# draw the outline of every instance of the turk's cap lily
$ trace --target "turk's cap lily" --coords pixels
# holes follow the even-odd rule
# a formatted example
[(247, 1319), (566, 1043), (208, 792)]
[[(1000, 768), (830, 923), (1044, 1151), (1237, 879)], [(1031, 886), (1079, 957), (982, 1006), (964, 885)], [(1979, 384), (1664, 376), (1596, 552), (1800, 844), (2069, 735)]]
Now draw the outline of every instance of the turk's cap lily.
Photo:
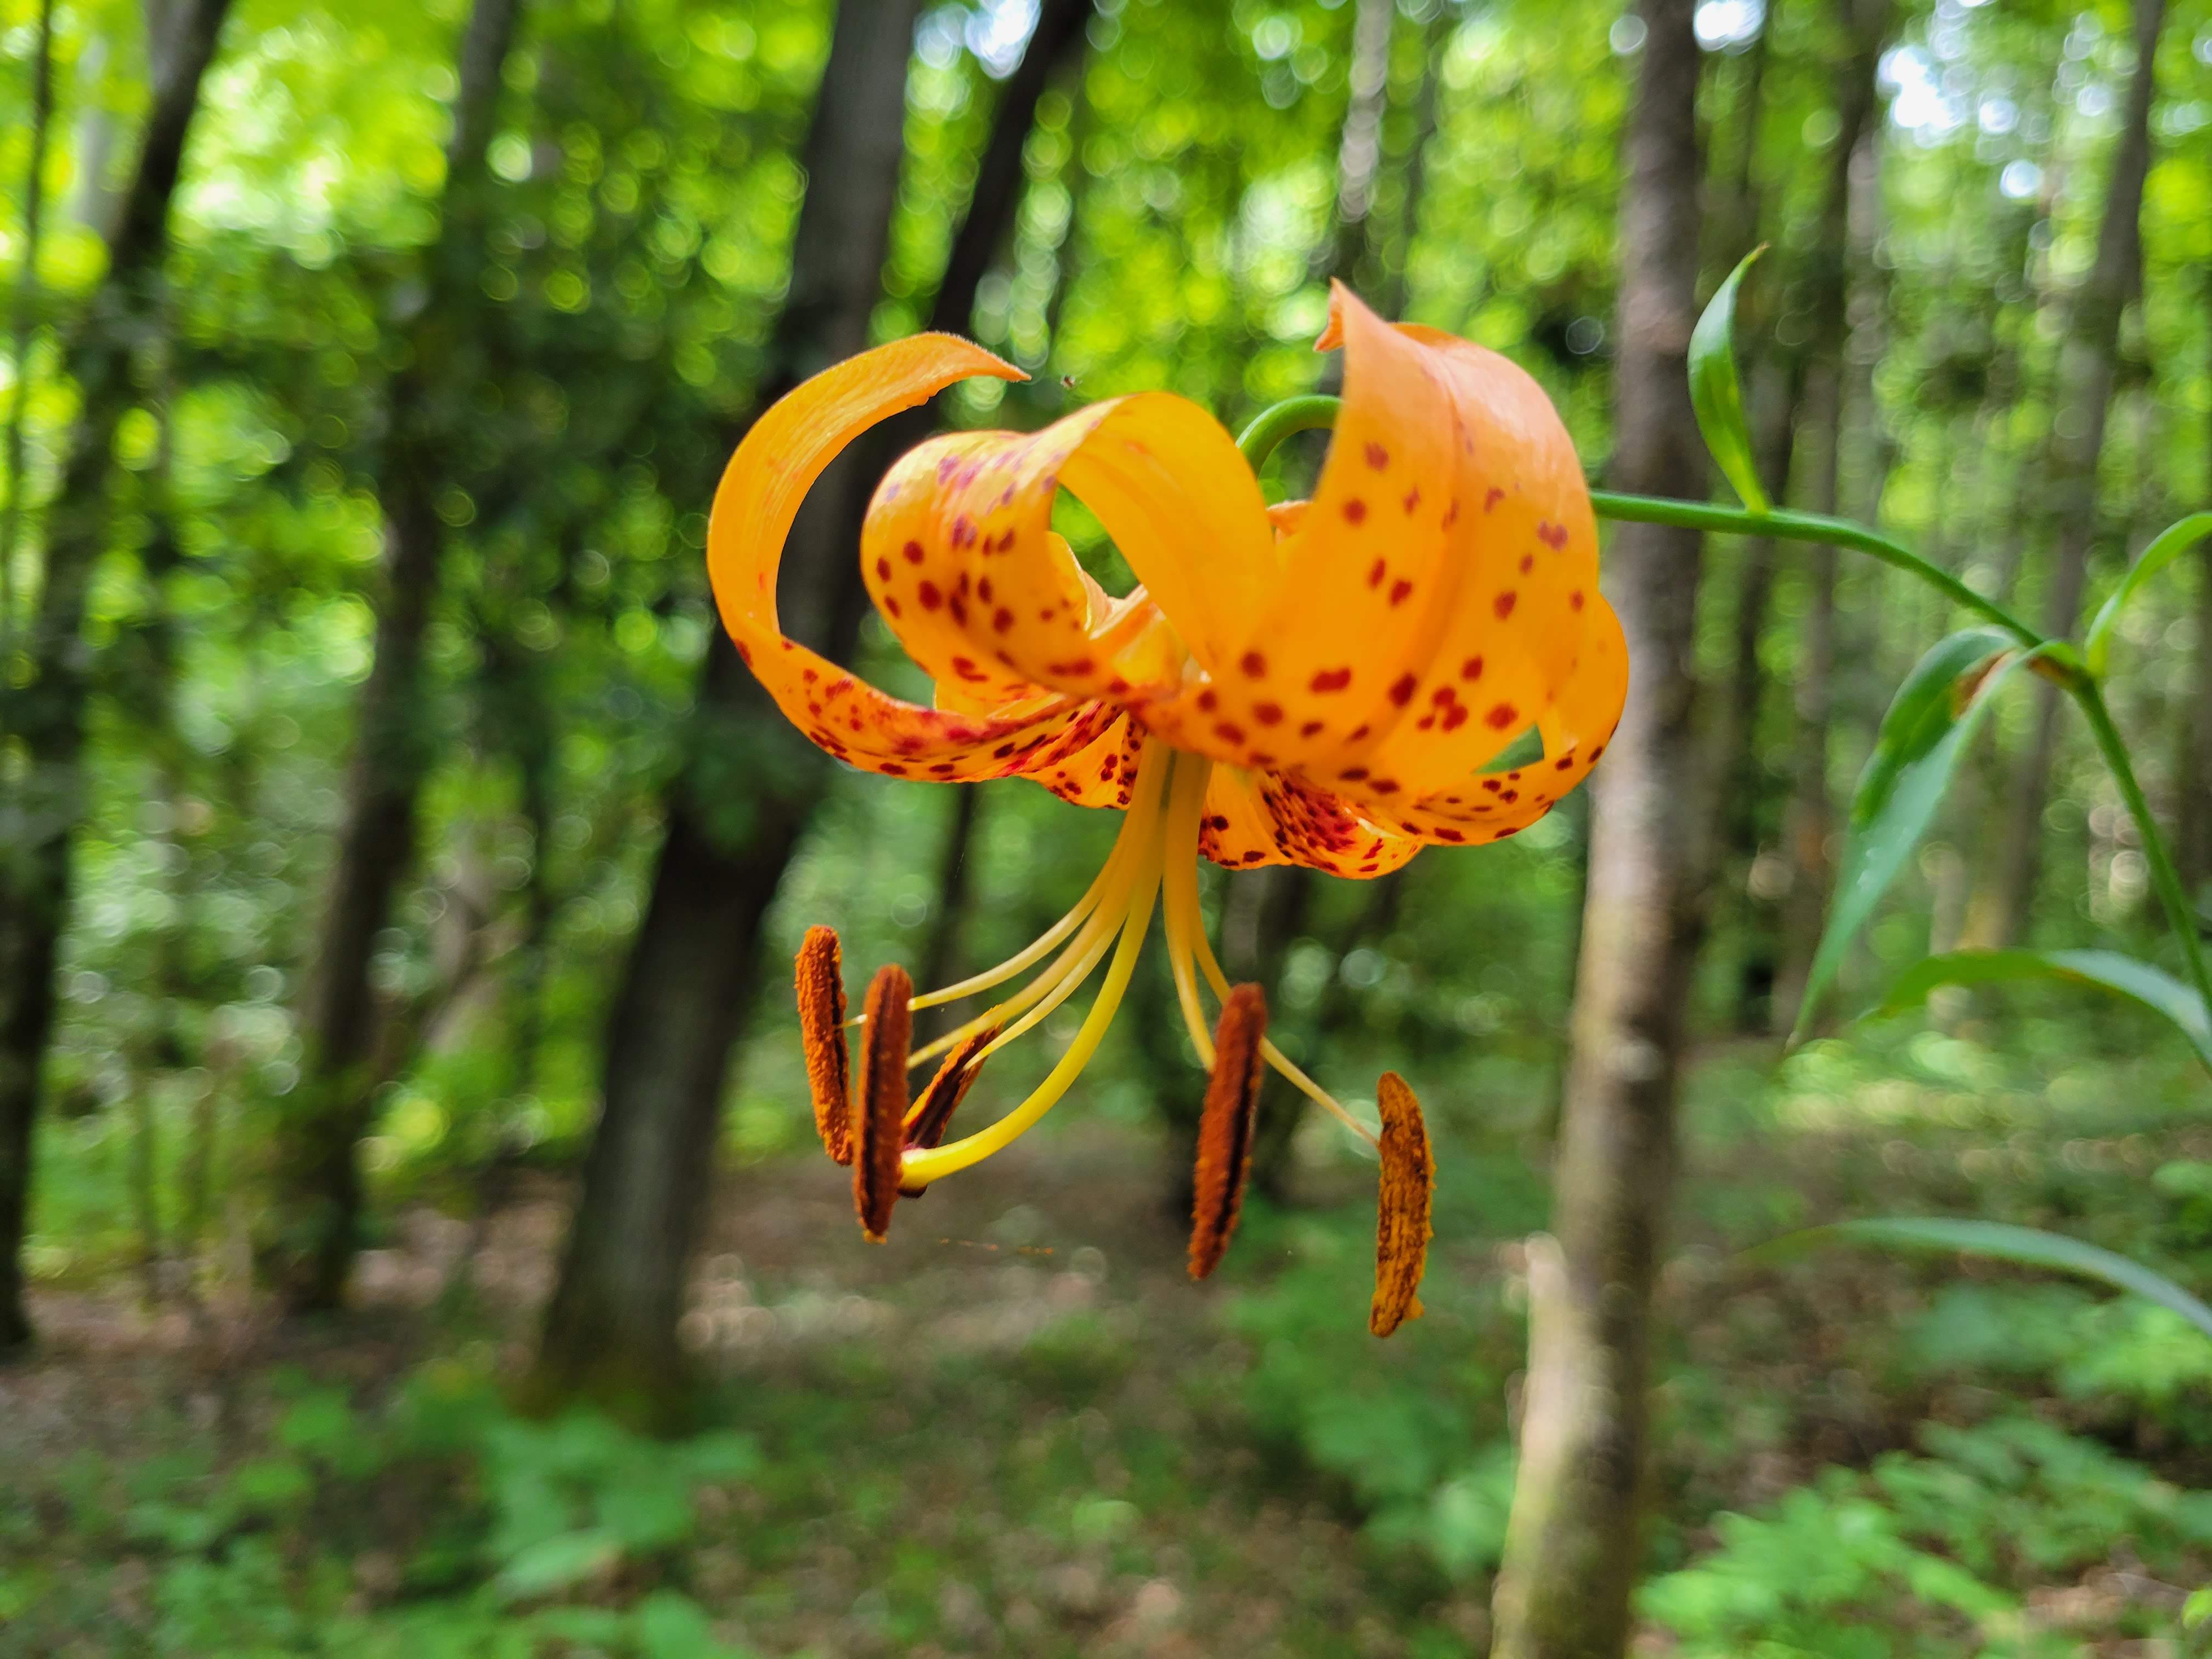
[[(715, 499), (708, 557), (721, 619), (753, 672), (803, 733), (848, 764), (895, 776), (952, 781), (1026, 775), (1082, 805), (1126, 807), (1146, 738), (1214, 761), (1200, 850), (1232, 868), (1291, 863), (1357, 878), (1400, 868), (1424, 844), (1494, 842), (1538, 818), (1584, 777), (1618, 723), (1628, 675), (1623, 635), (1598, 588), (1596, 526), (1573, 445), (1540, 387), (1507, 358), (1430, 329), (1386, 325), (1339, 285), (1322, 344), (1345, 349), (1344, 404), (1313, 499), (1270, 507), (1232, 437), (1203, 409), (1171, 393), (1144, 392), (1094, 404), (1036, 433), (965, 432), (933, 438), (900, 460), (874, 493), (861, 538), (860, 566), (879, 614), (937, 689), (930, 708), (888, 696), (781, 634), (775, 590), (783, 544), (805, 492), (834, 457), (865, 428), (968, 376), (1024, 377), (985, 349), (948, 335), (921, 335), (872, 349), (809, 380), (761, 417), (734, 457)], [(1050, 526), (1053, 500), (1066, 487), (1097, 517), (1142, 585), (1119, 599), (1102, 591)], [(1534, 728), (1544, 757), (1528, 765), (1491, 765)]]
[[(730, 462), (709, 524), (708, 568), (724, 625), (754, 674), (801, 732), (840, 760), (888, 775), (954, 782), (1026, 775), (1071, 801), (1126, 813), (1108, 864), (1069, 914), (1006, 963), (921, 996), (901, 968), (884, 966), (869, 984), (854, 1066), (836, 936), (816, 927), (798, 957), (797, 992), (810, 1088), (824, 1149), (850, 1168), (863, 1233), (879, 1243), (897, 1201), (1009, 1145), (1055, 1103), (1098, 1048), (1158, 907), (1184, 1028), (1210, 1079), (1201, 1115), (1189, 1263), (1194, 1279), (1218, 1265), (1236, 1227), (1255, 1141), (1263, 1066), (1273, 1068), (1376, 1147), (1382, 1167), (1372, 1330), (1384, 1336), (1419, 1312), (1435, 1170), (1418, 1099), (1395, 1073), (1378, 1085), (1378, 1137), (1268, 1040), (1260, 988), (1229, 984), (1205, 935), (1195, 871), (1199, 855), (1234, 868), (1286, 863), (1359, 878), (1398, 870), (1424, 845), (1503, 840), (1543, 814), (1589, 772), (1620, 717), (1628, 669), (1620, 627), (1598, 590), (1595, 523), (1571, 443), (1541, 390), (1507, 359), (1430, 329), (1384, 324), (1339, 285), (1321, 346), (1345, 349), (1345, 396), (1312, 500), (1269, 505), (1237, 444), (1204, 409), (1172, 394), (1145, 392), (1092, 404), (1036, 433), (969, 432), (933, 438), (898, 461), (873, 493), (859, 549), (864, 580), (888, 627), (936, 686), (929, 708), (894, 698), (784, 635), (776, 617), (776, 573), (800, 501), (832, 459), (870, 426), (967, 376), (1024, 377), (977, 345), (935, 333), (889, 343), (823, 372), (763, 415)], [(1044, 1079), (1004, 1117), (947, 1145), (949, 1121), (988, 1058), (1048, 1017), (1103, 966), (1105, 977), (1087, 1018)], [(1140, 584), (1117, 598), (1087, 574), (1050, 521), (1063, 486), (1095, 514)], [(912, 1016), (1035, 971), (1029, 982), (930, 1044), (912, 1045)], [(912, 1068), (945, 1056), (919, 1098), (908, 1096)], [(1534, 732), (1538, 758), (1501, 758)]]

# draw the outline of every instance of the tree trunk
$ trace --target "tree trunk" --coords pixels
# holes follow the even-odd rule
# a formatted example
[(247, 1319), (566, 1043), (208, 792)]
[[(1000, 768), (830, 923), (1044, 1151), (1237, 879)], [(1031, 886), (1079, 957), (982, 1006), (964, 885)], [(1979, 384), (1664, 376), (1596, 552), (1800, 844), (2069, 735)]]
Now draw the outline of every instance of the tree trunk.
[[(1811, 511), (1832, 515), (1838, 506), (1846, 421), (1846, 363), (1854, 260), (1851, 216), (1853, 173), (1877, 114), (1877, 72), (1887, 27), (1887, 0), (1858, 4), (1839, 0), (1836, 10), (1853, 47), (1847, 63), (1838, 67), (1838, 132), (1807, 279), (1810, 333), (1805, 382), (1806, 427), (1815, 441), (1809, 491)], [(1829, 847), (1835, 826), (1828, 782), (1829, 739), (1837, 658), (1837, 550), (1820, 544), (1807, 555), (1808, 595), (1796, 692), (1795, 775), (1781, 838), (1785, 876), (1771, 1015), (1777, 1030), (1786, 1031), (1794, 1020), (1826, 917), (1832, 875)]]
[[(2138, 277), (2141, 255), (2141, 209), (2150, 160), (2150, 114), (2154, 98), (2154, 57), (2164, 15), (2164, 0), (2136, 0), (2136, 61), (2092, 269), (2076, 293), (2061, 353), (2044, 494), (2056, 532), (2053, 572), (2044, 618), (2046, 634), (2066, 638), (2077, 629), (2096, 527), (2098, 468), (2113, 381), (2122, 314)], [(2000, 841), (1991, 898), (1986, 910), (1989, 945), (2010, 945), (2027, 932), (2039, 876), (2044, 811), (2059, 736), (2057, 687), (2038, 681), (2034, 729), (2027, 750), (2018, 762), (1998, 828)]]
[[(602, 1109), (531, 1388), (544, 1401), (580, 1393), (663, 1424), (681, 1415), (689, 1380), (676, 1335), (690, 1258), (704, 1224), (721, 1101), (735, 1038), (761, 985), (760, 933), (764, 914), (830, 775), (826, 761), (788, 728), (715, 629), (697, 705), (690, 756), (668, 796), (667, 828), (647, 906), (611, 1016)], [(808, 191), (797, 231), (789, 294), (758, 404), (763, 408), (806, 376), (866, 346), (902, 159), (903, 88), (916, 0), (844, 1), (805, 152), (805, 174), (836, 188)], [(895, 454), (927, 434), (930, 416), (920, 410), (880, 426), (834, 463), (812, 490), (786, 548), (781, 608), (788, 631), (841, 657), (849, 652), (866, 601), (854, 550), (870, 489)], [(966, 330), (981, 277), (1012, 223), (1022, 183), (1021, 150), (1058, 62), (1080, 48), (1090, 0), (1052, 0), (1002, 94), (969, 209), (954, 241), (929, 322), (933, 329)]]
[(21, 651), (29, 675), (0, 700), (0, 734), (21, 744), (21, 765), (0, 784), (0, 1355), (28, 1342), (21, 1256), (31, 1185), (32, 1133), (53, 1017), (53, 970), (70, 902), (72, 842), (88, 798), (82, 757), (93, 655), (82, 631), (93, 571), (106, 545), (112, 505), (109, 483), (116, 428), (133, 403), (132, 346), (155, 311), (167, 239), (168, 212), (202, 80), (228, 7), (228, 0), (195, 0), (179, 7), (164, 39), (149, 42), (153, 94), (140, 156), (108, 242), (108, 270), (64, 350), (65, 370), (79, 388), (80, 409), (67, 442), (62, 481), (47, 517), (42, 588)]
[[(978, 823), (982, 791), (969, 787), (952, 789), (945, 842), (940, 854), (931, 928), (917, 957), (914, 983), (923, 990), (935, 990), (956, 980), (973, 866), (971, 853)], [(960, 1020), (951, 1007), (927, 1012), (921, 1017), (927, 1024), (916, 1026), (917, 1039), (953, 1028)]]
[[(2176, 857), (2184, 881), (2201, 915), (2212, 913), (2212, 541), (2199, 549), (2193, 692), (2185, 708), (2181, 724), (2182, 751), (2178, 769)], [(2208, 341), (2212, 341), (2212, 303), (2207, 303)], [(2208, 444), (2208, 478), (2212, 478), (2212, 444)], [(2208, 272), (2207, 299), (2212, 302), (2212, 272)]]
[(22, 249), (17, 283), (11, 342), (14, 380), (11, 405), (4, 441), (5, 503), (0, 509), (0, 660), (8, 656), (15, 625), (15, 568), (27, 481), (24, 431), (30, 394), (30, 358), (34, 339), (38, 292), (37, 267), (42, 237), (45, 167), (52, 110), (52, 0), (40, 0), (33, 59), (32, 110), (21, 233)]
[(329, 1310), (341, 1302), (356, 1249), (362, 1193), (357, 1146), (372, 1117), (379, 1020), (370, 973), (376, 937), (388, 923), (397, 890), (415, 861), (417, 798), (433, 762), (433, 734), (425, 716), (425, 641), (439, 581), (445, 530), (434, 504), (442, 489), (465, 475), (460, 401), (483, 359), (471, 339), (487, 173), (484, 160), (521, 0), (475, 0), (462, 40), (442, 225), (424, 263), (428, 298), (402, 337), (406, 359), (389, 392), (387, 445), (378, 482), (386, 543), (372, 671), (361, 692), (343, 822), (313, 975), (301, 1007), (303, 1061), (299, 1087), (278, 1104), (270, 1150), (270, 1190), (256, 1239), (258, 1269), (291, 1313)]
[(1339, 146), (1334, 240), (1327, 245), (1326, 272), (1357, 286), (1367, 276), (1364, 267), (1371, 247), (1369, 222), (1380, 167), (1383, 118), (1387, 109), (1390, 45), (1396, 9), (1395, 0), (1357, 0), (1348, 75), (1348, 101)]
[[(1555, 1262), (1559, 1271), (1531, 1272), (1532, 1340), (1518, 1477), (1495, 1605), (1498, 1659), (1613, 1659), (1625, 1651), (1641, 1540), (1653, 1291), (1674, 1163), (1674, 1108), (1692, 968), (1701, 931), (1701, 805), (1683, 782), (1698, 775), (1692, 711), (1700, 536), (1678, 528), (1626, 524), (1614, 531), (1607, 560), (1610, 590), (1627, 635), (1632, 680), (1626, 716), (1595, 780), (1588, 887), (1553, 1204), (1559, 1244), (1539, 1241), (1531, 1264)], [(1692, 25), (1695, 0), (1639, 0), (1646, 31), (1626, 143), (1616, 379), (1617, 442), (1607, 478), (1613, 489), (1702, 500), (1707, 472), (1686, 386), (1686, 350), (1696, 313), (1701, 166), (1696, 106), (1700, 55)]]
[[(1741, 556), (1732, 638), (1729, 694), (1713, 712), (1711, 758), (1705, 775), (1715, 780), (1717, 790), (1709, 868), (1715, 876), (1732, 868), (1743, 870), (1746, 886), (1746, 952), (1737, 975), (1737, 1025), (1745, 1033), (1765, 1030), (1770, 1023), (1776, 964), (1771, 910), (1751, 878), (1760, 842), (1760, 805), (1766, 776), (1759, 753), (1759, 718), (1766, 696), (1766, 677), (1760, 653), (1770, 615), (1778, 555), (1776, 543), (1768, 537), (1747, 540)], [(1771, 353), (1762, 356), (1753, 372), (1750, 410), (1754, 462), (1773, 499), (1786, 498), (1803, 376), (1802, 357), (1792, 353), (1785, 359)]]

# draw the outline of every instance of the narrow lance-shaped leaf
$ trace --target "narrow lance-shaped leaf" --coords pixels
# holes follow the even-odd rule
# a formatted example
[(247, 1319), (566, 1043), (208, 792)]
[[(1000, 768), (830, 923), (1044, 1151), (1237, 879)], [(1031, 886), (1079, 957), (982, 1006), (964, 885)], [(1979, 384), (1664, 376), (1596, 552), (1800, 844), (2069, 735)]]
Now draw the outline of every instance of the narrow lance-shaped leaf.
[(1808, 979), (1791, 1040), (1802, 1040), (1821, 998), (1840, 968), (1844, 955), (1933, 818), (1966, 742), (1978, 726), (1998, 684), (2028, 659), (2026, 653), (1999, 662), (2015, 645), (2009, 635), (1986, 627), (1954, 633), (1931, 647), (1908, 675), (1884, 716), (1875, 748), (1856, 788), (1832, 908)]
[(1713, 295), (1692, 332), (1688, 356), (1691, 396), (1701, 433), (1717, 464), (1748, 509), (1763, 514), (1771, 509), (1754, 461), (1733, 343), (1733, 320), (1738, 293), (1745, 272), (1764, 250), (1763, 246), (1746, 256)]
[(2166, 1018), (2181, 1031), (2207, 1068), (2212, 1070), (2212, 1016), (2194, 988), (2156, 967), (2116, 952), (2099, 951), (2039, 951), (2012, 949), (1960, 951), (1926, 958), (1909, 969), (1893, 986), (1877, 1014), (1895, 1014), (1920, 1004), (1933, 989), (1948, 985), (1968, 986), (2022, 981), (2049, 981), (2089, 985), (2130, 1000)]
[(2212, 1337), (2212, 1309), (2172, 1280), (2128, 1258), (2063, 1235), (2000, 1223), (1948, 1218), (1874, 1218), (1835, 1224), (1791, 1233), (1747, 1254), (1750, 1261), (1769, 1261), (1835, 1243), (1858, 1243), (1899, 1249), (1965, 1253), (2075, 1274), (2143, 1297), (2180, 1316), (2209, 1337)]
[(2164, 531), (2148, 544), (2098, 612), (2085, 638), (2084, 654), (2091, 672), (2101, 678), (2107, 669), (2112, 635), (2123, 611), (2138, 591), (2188, 548), (2212, 533), (2212, 511), (2191, 514)]

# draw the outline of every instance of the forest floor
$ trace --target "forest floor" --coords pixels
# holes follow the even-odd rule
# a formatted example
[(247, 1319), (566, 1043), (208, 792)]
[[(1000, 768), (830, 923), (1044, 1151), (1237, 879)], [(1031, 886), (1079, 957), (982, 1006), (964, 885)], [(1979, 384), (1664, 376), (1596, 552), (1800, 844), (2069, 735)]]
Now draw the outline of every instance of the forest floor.
[[(1037, 1138), (898, 1212), (888, 1246), (858, 1239), (843, 1173), (819, 1160), (774, 1160), (725, 1177), (684, 1335), (715, 1381), (708, 1416), (726, 1432), (669, 1452), (606, 1425), (533, 1425), (504, 1414), (495, 1385), (522, 1370), (563, 1224), (566, 1182), (532, 1176), (481, 1229), (416, 1205), (362, 1262), (355, 1310), (321, 1326), (280, 1327), (239, 1302), (145, 1312), (136, 1279), (121, 1274), (42, 1290), (38, 1358), (0, 1377), (0, 1656), (571, 1653), (939, 1659), (961, 1655), (1439, 1658), (1484, 1647), (1519, 1339), (1512, 1203), (1460, 1239), (1441, 1224), (1428, 1319), (1379, 1348), (1364, 1334), (1367, 1180), (1356, 1167), (1305, 1172), (1295, 1211), (1255, 1204), (1223, 1274), (1192, 1286), (1154, 1139), (1101, 1127)], [(2179, 1612), (2212, 1559), (2212, 1365), (2106, 1298), (1948, 1263), (1941, 1277), (1844, 1253), (1802, 1268), (1746, 1275), (1724, 1253), (1737, 1234), (1777, 1231), (1775, 1192), (1820, 1186), (1816, 1213), (1872, 1188), (1960, 1213), (1987, 1136), (1899, 1138), (1890, 1127), (1706, 1157), (1666, 1291), (1679, 1346), (1661, 1389), (1658, 1566), (1641, 1652), (2155, 1656), (2197, 1650)], [(2027, 1161), (2124, 1182), (2208, 1148), (2180, 1131), (2013, 1144), (1982, 1176), (2033, 1183)], [(2097, 1339), (2141, 1372), (2163, 1354), (2162, 1394), (2080, 1381), (2016, 1326), (2022, 1316)]]

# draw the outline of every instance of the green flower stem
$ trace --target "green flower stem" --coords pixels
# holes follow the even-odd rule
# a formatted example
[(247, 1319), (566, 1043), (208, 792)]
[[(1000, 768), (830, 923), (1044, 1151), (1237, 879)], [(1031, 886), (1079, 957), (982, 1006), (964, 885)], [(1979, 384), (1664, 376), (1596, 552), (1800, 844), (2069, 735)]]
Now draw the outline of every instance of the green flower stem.
[(2048, 643), (2040, 634), (1965, 583), (1875, 532), (1850, 521), (1821, 515), (1780, 510), (1765, 513), (1676, 500), (1591, 491), (1592, 505), (1600, 517), (1835, 545), (1866, 553), (1880, 561), (1911, 574), (2009, 633), (2030, 649)]
[(1300, 432), (1333, 428), (1341, 404), (1339, 398), (1317, 394), (1292, 398), (1268, 407), (1254, 419), (1237, 440), (1237, 446), (1255, 473), (1281, 441)]
[(2094, 677), (2084, 672), (2069, 677), (2065, 688), (2081, 710), (2140, 834), (2153, 884), (2182, 948), (2191, 981), (2212, 1012), (2212, 981), (2203, 951), (2197, 916), (2135, 773), (2125, 742), (2114, 722)]

